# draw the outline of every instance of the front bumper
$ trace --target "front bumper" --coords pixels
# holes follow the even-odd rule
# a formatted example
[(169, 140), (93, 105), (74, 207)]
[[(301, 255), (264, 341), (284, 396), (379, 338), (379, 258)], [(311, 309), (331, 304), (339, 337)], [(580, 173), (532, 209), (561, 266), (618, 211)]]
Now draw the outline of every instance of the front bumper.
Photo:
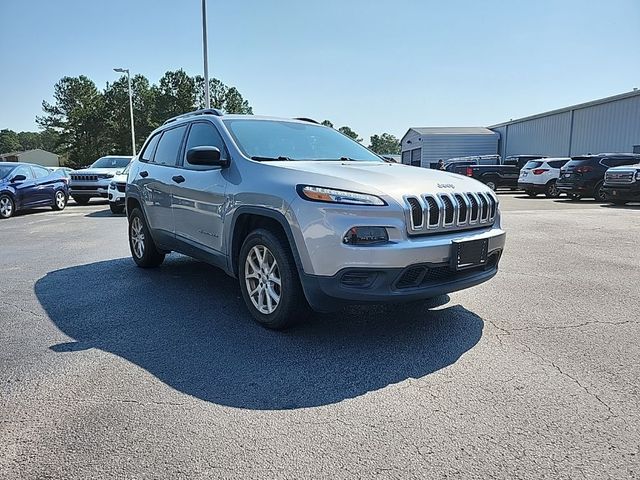
[(606, 196), (607, 200), (612, 201), (620, 200), (625, 201), (640, 201), (640, 182), (635, 181), (633, 184), (623, 185), (604, 185), (603, 190)]
[(104, 182), (86, 182), (72, 181), (69, 187), (71, 196), (87, 196), (94, 197), (98, 196), (102, 197), (107, 198), (109, 185), (110, 181), (105, 180)]
[[(491, 279), (497, 272), (502, 249), (495, 249), (489, 254), (488, 261), (485, 266), (463, 271), (453, 271), (447, 263), (426, 263), (410, 265), (405, 268), (346, 268), (331, 277), (303, 275), (301, 279), (307, 300), (314, 309), (320, 311), (331, 311), (348, 304), (404, 303), (432, 298), (478, 285)], [(361, 285), (354, 285), (354, 280)]]
[(119, 191), (116, 186), (116, 188), (109, 186), (108, 193), (108, 198), (110, 203), (113, 203), (117, 205), (121, 205), (124, 204), (126, 195), (125, 192), (123, 192)]

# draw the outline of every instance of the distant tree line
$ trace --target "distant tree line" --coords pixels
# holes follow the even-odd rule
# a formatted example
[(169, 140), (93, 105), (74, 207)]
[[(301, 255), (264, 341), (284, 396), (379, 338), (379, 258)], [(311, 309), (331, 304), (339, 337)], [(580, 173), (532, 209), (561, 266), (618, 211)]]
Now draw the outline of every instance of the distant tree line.
[[(383, 133), (380, 135), (374, 135), (370, 137), (370, 145), (367, 147), (376, 153), (381, 154), (400, 154), (401, 150), (400, 141), (394, 135), (387, 133)], [(364, 140), (353, 130), (347, 126), (343, 126), (336, 129), (340, 132), (356, 141), (361, 143)], [(321, 124), (329, 127), (334, 128), (334, 124), (328, 120), (323, 120)]]
[[(123, 76), (100, 91), (89, 77), (83, 75), (76, 77), (63, 77), (54, 85), (53, 102), (42, 101), (43, 115), (36, 117), (36, 122), (41, 128), (41, 132), (16, 132), (8, 129), (0, 130), (0, 153), (39, 148), (62, 155), (65, 164), (74, 167), (86, 165), (105, 154), (131, 154), (131, 141), (127, 77)], [(139, 74), (132, 77), (132, 83), (136, 148), (140, 148), (150, 133), (168, 118), (203, 107), (205, 103), (204, 78), (198, 75), (192, 77), (181, 69), (166, 72), (157, 84), (151, 84), (144, 75)], [(226, 85), (217, 79), (210, 79), (209, 86), (211, 106), (229, 113), (253, 114), (252, 108), (237, 89)], [(371, 136), (369, 149), (381, 154), (400, 153), (400, 145), (397, 138), (387, 133)], [(359, 142), (363, 141), (349, 126), (342, 126), (337, 130)], [(326, 119), (323, 124), (333, 128), (333, 124)]]

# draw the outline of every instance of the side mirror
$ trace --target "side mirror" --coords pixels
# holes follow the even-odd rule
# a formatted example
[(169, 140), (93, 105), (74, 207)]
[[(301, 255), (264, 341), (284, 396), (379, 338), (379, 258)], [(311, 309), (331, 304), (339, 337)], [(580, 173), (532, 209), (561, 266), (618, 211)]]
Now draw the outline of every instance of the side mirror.
[(19, 182), (23, 182), (28, 178), (24, 175), (20, 174), (15, 176), (11, 179), (11, 182), (15, 183)]
[(216, 147), (210, 146), (199, 146), (191, 148), (187, 152), (187, 160), (191, 165), (208, 166), (215, 166), (224, 167), (228, 166), (228, 159), (222, 159), (220, 150)]

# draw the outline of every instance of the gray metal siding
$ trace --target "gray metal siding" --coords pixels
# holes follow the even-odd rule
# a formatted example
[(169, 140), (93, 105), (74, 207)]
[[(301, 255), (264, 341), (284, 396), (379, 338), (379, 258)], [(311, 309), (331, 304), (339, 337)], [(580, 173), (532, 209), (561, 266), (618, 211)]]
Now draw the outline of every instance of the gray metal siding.
[(569, 139), (571, 124), (571, 111), (563, 113), (508, 125), (505, 156), (521, 154), (540, 154), (550, 156), (569, 156)]
[(450, 158), (457, 157), (475, 155), (488, 155), (497, 153), (498, 143), (498, 134), (492, 135), (452, 135), (439, 134), (435, 135), (422, 135), (422, 167), (429, 167), (431, 163), (437, 163), (439, 159), (446, 160)]
[(506, 147), (505, 143), (507, 130), (507, 126), (502, 126), (492, 129), (499, 135), (498, 146), (498, 150), (497, 152), (503, 159), (505, 155), (505, 147)]
[(598, 105), (583, 109), (575, 110), (574, 115), (574, 127), (571, 145), (571, 155), (578, 155), (586, 153), (617, 152), (632, 152), (634, 145), (640, 144), (640, 96)]

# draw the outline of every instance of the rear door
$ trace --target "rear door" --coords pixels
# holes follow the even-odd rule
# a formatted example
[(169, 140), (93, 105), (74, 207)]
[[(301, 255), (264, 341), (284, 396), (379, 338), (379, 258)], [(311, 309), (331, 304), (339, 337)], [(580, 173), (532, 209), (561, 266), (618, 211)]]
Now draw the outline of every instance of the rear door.
[(40, 166), (33, 165), (31, 168), (34, 174), (36, 186), (35, 187), (37, 203), (40, 204), (52, 205), (54, 200), (54, 191), (56, 179), (48, 169)]
[(146, 163), (141, 166), (134, 181), (139, 187), (141, 194), (147, 221), (155, 239), (163, 245), (167, 246), (173, 244), (175, 227), (172, 206), (172, 191), (174, 183), (171, 178), (179, 174), (177, 164), (187, 126), (183, 124), (160, 132), (149, 141), (147, 146), (141, 156), (141, 161)]
[(35, 206), (38, 204), (37, 188), (34, 176), (29, 165), (20, 165), (11, 174), (12, 178), (21, 175), (25, 176), (27, 180), (16, 182), (11, 182), (11, 185), (16, 189), (16, 202), (20, 208)]
[(189, 164), (186, 153), (191, 148), (201, 146), (211, 146), (216, 147), (220, 150), (222, 159), (229, 156), (223, 140), (215, 126), (211, 122), (205, 120), (191, 123), (181, 160), (181, 166), (179, 182), (174, 182), (173, 189), (173, 204), (176, 240), (184, 242), (216, 253), (222, 250), (222, 234), (223, 212), (227, 182), (224, 176), (225, 171), (219, 167), (201, 166)]

